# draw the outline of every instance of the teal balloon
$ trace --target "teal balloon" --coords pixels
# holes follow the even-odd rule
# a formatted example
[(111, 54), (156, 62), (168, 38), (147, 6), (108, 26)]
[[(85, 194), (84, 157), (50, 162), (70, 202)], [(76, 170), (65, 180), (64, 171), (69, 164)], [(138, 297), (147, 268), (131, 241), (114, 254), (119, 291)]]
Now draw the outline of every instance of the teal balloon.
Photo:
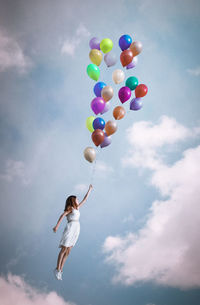
[(138, 85), (138, 79), (136, 77), (133, 76), (129, 77), (126, 81), (125, 86), (129, 87), (131, 90), (135, 90), (135, 89)]
[(98, 80), (100, 75), (100, 71), (98, 66), (94, 64), (89, 64), (87, 67), (87, 73), (90, 78), (96, 81)]

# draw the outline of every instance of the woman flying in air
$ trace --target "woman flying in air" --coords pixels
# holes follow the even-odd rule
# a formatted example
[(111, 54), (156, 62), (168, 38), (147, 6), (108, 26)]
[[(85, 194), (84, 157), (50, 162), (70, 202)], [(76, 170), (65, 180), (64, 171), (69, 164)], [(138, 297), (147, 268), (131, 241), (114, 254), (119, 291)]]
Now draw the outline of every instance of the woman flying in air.
[(62, 237), (60, 241), (59, 248), (60, 246), (61, 250), (58, 256), (57, 262), (57, 266), (54, 272), (55, 275), (58, 280), (62, 280), (63, 267), (66, 260), (69, 254), (71, 249), (76, 243), (79, 236), (80, 230), (80, 224), (79, 220), (80, 216), (80, 212), (79, 210), (81, 206), (85, 203), (92, 189), (93, 188), (91, 184), (90, 184), (89, 188), (86, 194), (80, 204), (76, 196), (70, 196), (67, 198), (64, 211), (60, 217), (56, 225), (53, 229), (54, 232), (56, 232), (61, 222), (66, 215), (68, 222), (63, 232)]

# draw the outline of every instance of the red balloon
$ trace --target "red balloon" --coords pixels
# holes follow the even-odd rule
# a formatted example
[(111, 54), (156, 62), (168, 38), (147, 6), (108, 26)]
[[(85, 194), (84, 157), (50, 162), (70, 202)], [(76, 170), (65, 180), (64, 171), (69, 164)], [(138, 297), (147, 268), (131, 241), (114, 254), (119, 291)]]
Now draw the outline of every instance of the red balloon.
[(129, 49), (122, 51), (120, 56), (120, 60), (123, 67), (124, 67), (131, 63), (133, 59), (133, 52)]
[(104, 130), (99, 129), (95, 129), (97, 130), (94, 130), (91, 136), (92, 138), (92, 140), (96, 146), (99, 146), (104, 140), (105, 135), (103, 131)]
[(135, 95), (137, 99), (138, 98), (145, 96), (147, 94), (148, 90), (147, 86), (144, 84), (140, 84), (136, 87), (135, 91)]

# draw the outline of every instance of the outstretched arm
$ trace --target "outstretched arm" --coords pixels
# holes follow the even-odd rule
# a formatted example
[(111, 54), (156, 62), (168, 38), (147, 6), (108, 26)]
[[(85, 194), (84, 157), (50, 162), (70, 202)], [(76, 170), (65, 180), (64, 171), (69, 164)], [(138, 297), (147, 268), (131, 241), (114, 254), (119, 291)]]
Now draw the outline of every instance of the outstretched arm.
[(59, 226), (63, 219), (69, 212), (70, 211), (66, 212), (68, 211), (64, 211), (64, 213), (62, 213), (58, 220), (57, 224), (56, 225), (53, 229), (54, 232), (56, 232)]
[(93, 187), (90, 183), (90, 185), (89, 188), (86, 194), (83, 199), (79, 204), (79, 208), (85, 203)]

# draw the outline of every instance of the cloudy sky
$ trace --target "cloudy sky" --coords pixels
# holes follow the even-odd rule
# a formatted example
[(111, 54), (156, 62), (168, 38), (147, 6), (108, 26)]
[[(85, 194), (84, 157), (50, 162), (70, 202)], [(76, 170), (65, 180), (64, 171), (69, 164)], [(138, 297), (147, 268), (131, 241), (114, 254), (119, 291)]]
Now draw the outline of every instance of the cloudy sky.
[[(199, 88), (200, 70), (199, 49), (200, 5), (198, 0), (185, 1), (129, 0), (94, 1), (66, 0), (5, 1), (0, 0), (0, 135), (1, 139), (0, 154), (0, 186), (1, 198), (0, 231), (1, 246), (0, 257), (0, 303), (4, 305), (103, 305), (198, 305), (200, 296), (200, 247), (199, 243), (200, 203), (200, 149)], [(112, 80), (112, 72), (117, 68), (121, 68), (118, 41), (122, 34), (128, 34), (135, 40), (142, 41), (143, 51), (138, 57), (138, 64), (133, 70), (125, 70), (126, 77), (135, 76), (150, 89), (143, 99), (143, 108), (137, 112), (129, 111), (129, 102), (125, 102), (126, 116), (118, 123), (118, 130), (112, 137), (111, 145), (103, 149), (97, 148), (97, 161), (95, 170), (83, 157), (83, 151), (88, 146), (93, 146), (90, 133), (85, 126), (85, 119), (93, 114), (89, 104), (94, 97), (93, 89), (95, 82), (86, 75), (86, 68), (89, 63), (89, 40), (95, 36), (101, 39), (109, 37), (114, 43), (113, 51), (119, 60), (114, 67), (107, 68), (102, 61), (100, 79), (113, 87), (114, 93), (110, 111), (103, 115), (106, 121), (112, 118), (112, 109), (120, 103), (117, 93), (121, 85), (115, 85)], [(57, 259), (59, 241), (66, 222), (62, 223), (55, 235), (52, 230), (64, 208), (65, 200), (68, 195), (75, 194), (82, 199), (94, 173), (93, 191), (85, 205), (80, 210), (81, 232), (77, 243), (72, 250), (64, 267), (63, 282), (56, 281), (53, 274)]]

